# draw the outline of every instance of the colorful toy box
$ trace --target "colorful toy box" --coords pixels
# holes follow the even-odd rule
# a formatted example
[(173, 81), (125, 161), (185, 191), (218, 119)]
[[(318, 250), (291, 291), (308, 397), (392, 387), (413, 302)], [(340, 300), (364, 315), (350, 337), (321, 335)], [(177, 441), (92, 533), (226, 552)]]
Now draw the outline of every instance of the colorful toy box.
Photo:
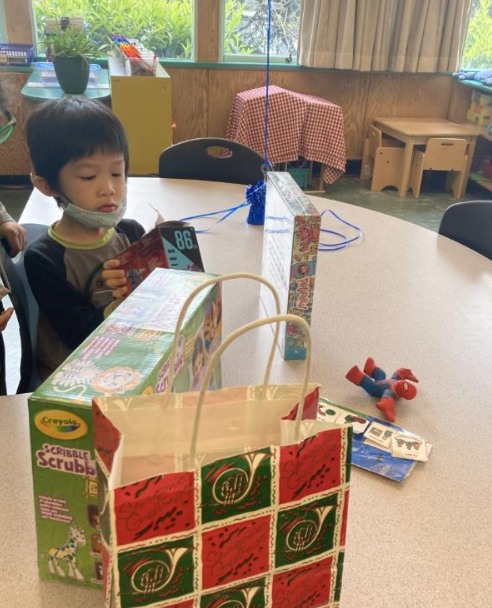
[(492, 95), (490, 94), (483, 93), (479, 90), (473, 89), (471, 99), (472, 103), (478, 104), (482, 106), (492, 106)]
[(480, 126), (486, 126), (490, 123), (492, 112), (492, 96), (490, 95), (479, 93), (481, 92), (473, 89), (470, 106), (467, 113), (467, 119), (472, 122)]
[(116, 257), (120, 262), (120, 268), (125, 271), (127, 279), (127, 294), (131, 293), (155, 268), (170, 268), (176, 270), (185, 270), (204, 271), (202, 260), (194, 228), (185, 222), (175, 221), (170, 221), (162, 223), (147, 233)]
[[(282, 312), (296, 314), (300, 316), (310, 323), (313, 299), (321, 217), (316, 209), (289, 173), (283, 172), (268, 172), (262, 266), (262, 276), (272, 282), (280, 295)], [(306, 358), (306, 344), (301, 328), (296, 324), (288, 323), (282, 328), (280, 339), (280, 348), (283, 356), (286, 360)], [(267, 316), (276, 314), (275, 302), (269, 290), (261, 286), (261, 300)]]
[[(467, 120), (479, 126), (486, 126), (490, 121), (490, 114), (482, 115), (478, 113), (471, 107), (467, 112)], [(489, 106), (486, 107), (489, 108)]]
[[(94, 455), (91, 398), (99, 396), (141, 394), (166, 391), (169, 368), (169, 361), (177, 318), (184, 302), (192, 291), (214, 276), (203, 273), (156, 269), (66, 361), (29, 399), (29, 409), (39, 570), (41, 579), (74, 583), (97, 587), (102, 585), (102, 564), (100, 552), (98, 493)], [(201, 387), (209, 355), (217, 348), (221, 338), (221, 293), (218, 285), (203, 290), (190, 307), (181, 332), (175, 368), (176, 373), (173, 391), (179, 392), (195, 390)], [(213, 388), (221, 386), (220, 368), (214, 373)]]

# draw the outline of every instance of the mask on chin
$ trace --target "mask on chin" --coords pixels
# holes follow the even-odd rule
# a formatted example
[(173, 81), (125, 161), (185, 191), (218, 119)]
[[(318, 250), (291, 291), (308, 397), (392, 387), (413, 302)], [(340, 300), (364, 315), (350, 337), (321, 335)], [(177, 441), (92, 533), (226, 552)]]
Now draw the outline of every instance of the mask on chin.
[(125, 214), (127, 203), (126, 195), (118, 208), (108, 213), (85, 210), (73, 204), (65, 195), (61, 194), (57, 198), (63, 206), (63, 211), (70, 217), (81, 224), (89, 228), (112, 228), (116, 226)]

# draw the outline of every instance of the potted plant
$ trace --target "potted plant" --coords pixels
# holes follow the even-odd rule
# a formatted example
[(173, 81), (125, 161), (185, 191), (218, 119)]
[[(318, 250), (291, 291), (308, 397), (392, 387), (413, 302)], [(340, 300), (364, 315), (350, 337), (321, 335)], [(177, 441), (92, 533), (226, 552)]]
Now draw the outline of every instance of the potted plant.
[(67, 27), (64, 31), (57, 34), (46, 36), (46, 42), (47, 50), (52, 58), (56, 75), (61, 88), (65, 93), (74, 94), (81, 94), (86, 90), (89, 77), (89, 65), (88, 56), (94, 54), (94, 46), (88, 35), (82, 30), (71, 27)]

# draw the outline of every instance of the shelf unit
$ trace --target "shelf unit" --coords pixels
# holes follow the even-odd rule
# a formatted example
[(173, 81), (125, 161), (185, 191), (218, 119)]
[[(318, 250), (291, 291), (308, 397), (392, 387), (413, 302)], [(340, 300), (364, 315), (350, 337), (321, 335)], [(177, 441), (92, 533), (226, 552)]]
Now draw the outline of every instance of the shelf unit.
[[(492, 192), (492, 182), (484, 181), (479, 178), (480, 173), (477, 171), (469, 174), (469, 179), (491, 192)], [(481, 131), (478, 136), (492, 143), (492, 136), (487, 132), (485, 127), (479, 127)]]
[(169, 74), (158, 64), (155, 76), (126, 76), (122, 63), (114, 57), (108, 57), (108, 68), (110, 79), (112, 109), (124, 126), (128, 136), (130, 152), (130, 174), (135, 175), (147, 175), (158, 174), (159, 156), (163, 149), (172, 145), (171, 90), (171, 80)]
[[(492, 87), (482, 84), (478, 81), (472, 80), (458, 80), (459, 83), (471, 88), (479, 90), (485, 93), (492, 94)], [(479, 178), (479, 172), (475, 172), (469, 174), (469, 179), (473, 181), (489, 191), (492, 192), (492, 182), (484, 181)], [(479, 137), (484, 139), (492, 143), (492, 135), (489, 134), (484, 126), (482, 126), (477, 128), (481, 129), (480, 130)]]
[(473, 80), (465, 80), (457, 79), (458, 82), (466, 86), (480, 90), (486, 93), (492, 94), (492, 87), (481, 83), (479, 81)]

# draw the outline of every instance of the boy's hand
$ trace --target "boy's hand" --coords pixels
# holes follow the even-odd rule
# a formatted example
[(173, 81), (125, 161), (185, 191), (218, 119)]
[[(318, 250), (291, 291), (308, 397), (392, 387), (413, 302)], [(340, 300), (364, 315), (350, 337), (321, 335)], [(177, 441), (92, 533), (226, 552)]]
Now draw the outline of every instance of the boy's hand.
[(113, 297), (116, 299), (120, 298), (127, 293), (127, 281), (124, 270), (117, 268), (121, 265), (119, 260), (112, 259), (104, 262), (102, 276), (106, 285), (112, 292)]
[(11, 307), (3, 311), (0, 315), (0, 332), (3, 332), (7, 325), (14, 311), (15, 310)]
[(0, 224), (0, 235), (5, 238), (10, 246), (10, 256), (15, 257), (19, 252), (25, 248), (26, 242), (26, 237), (27, 233), (23, 226), (14, 221), (7, 221)]

